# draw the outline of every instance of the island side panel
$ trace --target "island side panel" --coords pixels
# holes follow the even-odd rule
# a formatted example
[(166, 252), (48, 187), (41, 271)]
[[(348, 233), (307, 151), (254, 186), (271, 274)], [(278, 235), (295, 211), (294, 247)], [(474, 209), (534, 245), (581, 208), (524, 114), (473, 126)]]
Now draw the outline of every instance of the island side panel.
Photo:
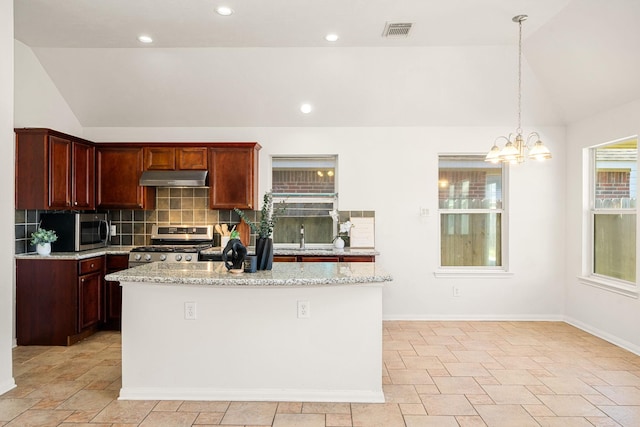
[[(201, 286), (123, 283), (122, 346), (122, 387), (119, 399), (323, 401), (342, 402), (384, 402), (382, 390), (382, 285), (378, 283), (356, 285), (284, 287), (273, 286), (253, 287)], [(196, 302), (196, 320), (185, 320), (185, 302)], [(309, 302), (310, 318), (298, 318), (298, 301)]]

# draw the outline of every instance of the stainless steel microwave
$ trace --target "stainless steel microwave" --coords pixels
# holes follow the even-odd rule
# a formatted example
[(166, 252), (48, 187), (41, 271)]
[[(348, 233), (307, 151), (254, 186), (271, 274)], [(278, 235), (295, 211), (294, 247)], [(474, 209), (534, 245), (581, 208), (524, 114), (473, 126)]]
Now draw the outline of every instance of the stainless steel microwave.
[(56, 213), (40, 213), (40, 227), (49, 230), (54, 230), (59, 238), (51, 244), (52, 252), (73, 252), (99, 248), (107, 246), (110, 238), (110, 229), (106, 213), (88, 213), (66, 212), (60, 212)]

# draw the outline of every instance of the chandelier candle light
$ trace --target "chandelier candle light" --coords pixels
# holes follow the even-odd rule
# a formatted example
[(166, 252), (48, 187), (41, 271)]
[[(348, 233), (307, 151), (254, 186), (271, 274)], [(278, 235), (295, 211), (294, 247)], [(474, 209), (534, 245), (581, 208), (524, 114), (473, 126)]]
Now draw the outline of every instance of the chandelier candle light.
[[(552, 157), (550, 151), (542, 142), (538, 133), (534, 132), (528, 135), (526, 143), (522, 135), (521, 118), (522, 78), (522, 23), (529, 17), (526, 15), (517, 15), (511, 19), (519, 25), (518, 52), (518, 126), (516, 130), (515, 138), (512, 140), (513, 134), (509, 134), (509, 137), (501, 136), (496, 139), (493, 146), (486, 156), (485, 161), (493, 163), (503, 162), (513, 164), (523, 163), (525, 160), (525, 150), (529, 149), (528, 158), (542, 161)], [(501, 149), (497, 144), (500, 139), (506, 140), (505, 146)], [(529, 142), (535, 138), (536, 142), (530, 147)]]

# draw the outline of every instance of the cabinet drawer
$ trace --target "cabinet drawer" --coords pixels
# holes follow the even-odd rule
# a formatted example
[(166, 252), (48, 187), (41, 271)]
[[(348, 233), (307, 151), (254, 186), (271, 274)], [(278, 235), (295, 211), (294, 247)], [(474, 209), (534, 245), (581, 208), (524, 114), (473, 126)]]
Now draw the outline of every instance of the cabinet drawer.
[(102, 271), (104, 266), (104, 257), (94, 257), (96, 258), (91, 258), (79, 261), (79, 275), (82, 275), (94, 272)]
[(273, 261), (276, 262), (297, 262), (297, 257), (295, 256), (274, 256)]

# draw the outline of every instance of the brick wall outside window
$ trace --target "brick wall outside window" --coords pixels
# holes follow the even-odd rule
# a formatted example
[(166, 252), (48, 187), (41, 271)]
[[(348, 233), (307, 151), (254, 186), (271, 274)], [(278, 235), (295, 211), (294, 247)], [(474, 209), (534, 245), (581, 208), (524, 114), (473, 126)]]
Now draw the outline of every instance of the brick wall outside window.
[(598, 171), (596, 176), (595, 195), (597, 199), (630, 197), (630, 171)]
[(272, 176), (272, 188), (274, 193), (331, 193), (335, 192), (335, 176), (329, 176), (325, 173), (322, 177), (318, 175), (317, 171), (307, 170), (274, 170)]

